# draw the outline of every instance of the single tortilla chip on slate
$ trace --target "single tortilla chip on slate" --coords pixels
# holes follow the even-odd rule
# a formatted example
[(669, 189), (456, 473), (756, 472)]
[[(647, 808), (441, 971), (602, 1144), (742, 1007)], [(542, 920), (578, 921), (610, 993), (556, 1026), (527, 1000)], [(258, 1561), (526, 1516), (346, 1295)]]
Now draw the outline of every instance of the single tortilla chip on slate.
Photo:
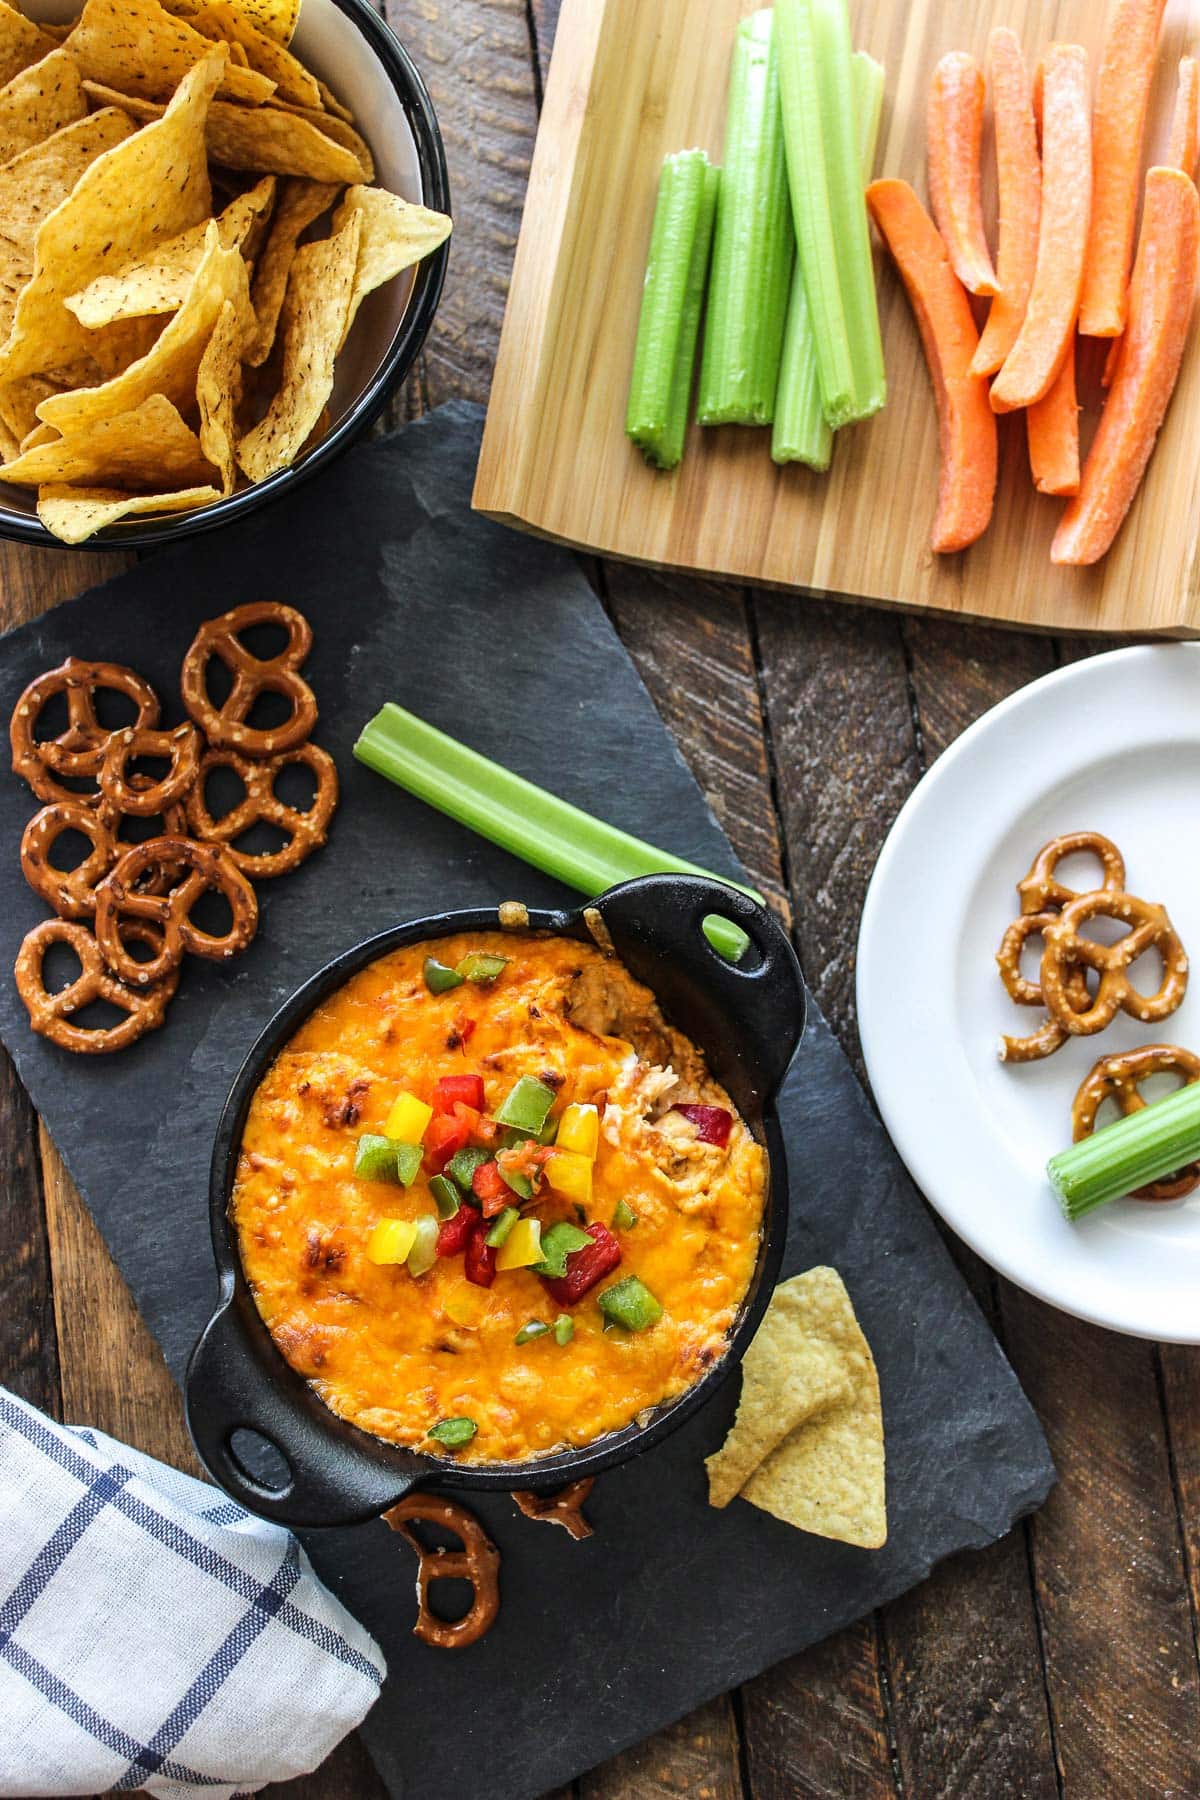
[[(0, 166), (23, 152), (46, 141), (65, 126), (84, 118), (87, 108), (77, 64), (65, 51), (57, 49), (16, 76), (0, 90)], [(0, 211), (0, 231), (7, 231), (5, 215)]]
[[(213, 161), (227, 168), (251, 172), (299, 176), (343, 185), (361, 180), (359, 158), (310, 122), (309, 117), (274, 106), (245, 107), (214, 100), (207, 116), (207, 151)], [(155, 102), (125, 96), (113, 89), (87, 79), (83, 85), (89, 97), (103, 104), (123, 106), (139, 122), (161, 118), (164, 108)]]
[(245, 326), (236, 306), (228, 299), (224, 304), (199, 366), (196, 387), (196, 395), (200, 413), (200, 440), (205, 456), (221, 472), (223, 492), (227, 495), (233, 492), (236, 480), (236, 415), (241, 396), (241, 355)]
[(809, 1271), (820, 1280), (813, 1285), (811, 1327), (818, 1339), (837, 1347), (852, 1384), (852, 1395), (797, 1425), (767, 1456), (741, 1489), (743, 1498), (789, 1524), (814, 1534), (865, 1548), (881, 1548), (887, 1539), (885, 1446), (879, 1386), (874, 1361), (839, 1276), (832, 1270)]
[(246, 266), (239, 249), (223, 247), (217, 222), (211, 219), (207, 225), (204, 252), (183, 305), (171, 318), (147, 353), (105, 384), (52, 396), (39, 407), (39, 417), (66, 435), (80, 432), (96, 420), (129, 413), (153, 395), (164, 395), (179, 407), (193, 405), (199, 364), (226, 300), (234, 304), (242, 338), (255, 329)]
[(6, 85), (24, 69), (44, 58), (56, 48), (55, 40), (4, 0), (0, 0), (0, 86)]
[(345, 330), (347, 336), (363, 298), (375, 289), (428, 255), (450, 235), (453, 222), (448, 216), (407, 201), (383, 189), (355, 186), (349, 188), (334, 217), (334, 229), (339, 231), (356, 211), (362, 218), (362, 228), (358, 261)]
[(316, 79), (285, 46), (252, 23), (227, 0), (207, 0), (192, 17), (194, 28), (205, 36), (235, 45), (244, 52), (248, 66), (274, 83), (277, 97), (304, 106), (321, 109), (322, 103), (319, 85)]
[(742, 1365), (742, 1388), (735, 1422), (721, 1449), (707, 1459), (710, 1505), (727, 1506), (771, 1452), (800, 1423), (851, 1397), (855, 1387), (840, 1343), (826, 1333), (823, 1322), (831, 1303), (826, 1277), (833, 1273), (819, 1268), (782, 1284), (775, 1292)]
[[(87, 0), (66, 45), (84, 77), (139, 98), (168, 100), (183, 79), (211, 49), (211, 41), (186, 22), (167, 13), (157, 0)], [(238, 66), (227, 54), (218, 91), (226, 99), (260, 105), (275, 91), (275, 83), (256, 71)]]
[(35, 487), (64, 483), (100, 484), (145, 489), (164, 489), (211, 483), (212, 471), (203, 454), (200, 441), (167, 398), (157, 393), (131, 412), (95, 422), (82, 431), (42, 445), (0, 467), (0, 480)]
[(83, 174), (104, 152), (133, 136), (134, 126), (125, 116), (110, 107), (64, 126), (44, 141), (17, 154), (0, 172), (0, 343), (9, 336), (21, 292), (34, 274), (37, 235), (44, 220), (62, 204)]
[[(116, 274), (99, 277), (80, 293), (67, 297), (65, 304), (86, 328), (95, 329), (126, 318), (162, 315), (177, 310), (186, 302), (205, 253), (208, 225), (207, 221), (158, 246), (148, 258), (134, 259)], [(255, 224), (273, 205), (275, 177), (265, 177), (251, 189), (232, 200), (215, 221), (222, 247), (242, 250)]]
[(256, 334), (245, 355), (247, 364), (256, 368), (266, 361), (273, 347), (289, 276), (300, 236), (331, 205), (339, 190), (337, 185), (292, 179), (282, 186), (268, 236), (255, 270), (252, 295), (256, 318)]
[(127, 516), (176, 513), (206, 506), (222, 498), (219, 490), (210, 486), (197, 486), (170, 493), (133, 495), (117, 489), (77, 487), (63, 484), (49, 484), (39, 489), (37, 509), (39, 519), (56, 538), (67, 544), (80, 544), (102, 529)]
[(84, 289), (97, 276), (111, 272), (212, 214), (204, 135), (208, 104), (227, 59), (224, 49), (215, 46), (182, 82), (161, 119), (114, 145), (87, 168), (65, 200), (42, 223), (36, 241), (34, 274), (19, 298), (11, 336), (0, 352), (0, 384), (89, 355), (89, 334), (66, 308), (65, 298)]
[(238, 460), (251, 481), (263, 479), (293, 462), (313, 429), (332, 391), (335, 362), (351, 297), (361, 232), (361, 216), (355, 212), (339, 232), (299, 249), (294, 260), (282, 312), (283, 354), (281, 385), (263, 420), (238, 443)]

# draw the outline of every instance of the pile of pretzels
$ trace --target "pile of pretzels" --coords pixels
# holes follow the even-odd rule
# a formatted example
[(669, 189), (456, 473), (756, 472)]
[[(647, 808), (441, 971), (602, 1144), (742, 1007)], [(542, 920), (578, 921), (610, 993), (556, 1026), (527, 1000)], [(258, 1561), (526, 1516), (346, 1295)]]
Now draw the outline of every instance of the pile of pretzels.
[[(324, 843), (339, 791), (334, 761), (309, 738), (318, 718), (315, 696), (300, 672), (313, 639), (304, 615), (278, 601), (245, 604), (201, 625), (183, 661), (180, 690), (189, 721), (173, 728), (162, 727), (160, 700), (148, 682), (127, 666), (72, 658), (32, 681), (19, 698), (10, 726), (13, 767), (43, 804), (23, 833), (20, 855), (24, 877), (56, 913), (26, 934), (15, 964), (16, 982), (34, 1031), (67, 1050), (93, 1055), (120, 1051), (163, 1023), (186, 953), (223, 962), (246, 948), (256, 934), (259, 908), (252, 881), (288, 874)], [(315, 795), (307, 808), (292, 807), (274, 793), (280, 771), (292, 764), (304, 764), (315, 781)], [(218, 766), (233, 770), (245, 790), (237, 806), (214, 818), (206, 793), (207, 778)], [(47, 953), (57, 943), (67, 943), (80, 963), (80, 975), (59, 991), (48, 991), (43, 973)], [(207, 932), (190, 915), (202, 895), (210, 889), (225, 897), (231, 916), (227, 931)], [(242, 640), (242, 633), (264, 624), (284, 629), (286, 646), (273, 657), (257, 657)], [(101, 723), (96, 703), (103, 692), (122, 694), (135, 711), (133, 722), (113, 729)], [(264, 728), (248, 721), (262, 694), (281, 695), (290, 709), (284, 722)], [(55, 844), (67, 833), (81, 834), (89, 849), (77, 866), (64, 870), (52, 861)], [(59, 696), (65, 699), (68, 725), (56, 736), (38, 735), (44, 709)], [(285, 839), (278, 848), (258, 852), (238, 844), (261, 821)], [(209, 695), (209, 672), (215, 658), (229, 673), (229, 693), (218, 703)], [(124, 1015), (117, 1023), (92, 1025), (78, 1017), (100, 1000)], [(130, 843), (130, 821), (155, 821), (157, 834)], [(168, 764), (161, 777), (137, 772), (139, 760)]]

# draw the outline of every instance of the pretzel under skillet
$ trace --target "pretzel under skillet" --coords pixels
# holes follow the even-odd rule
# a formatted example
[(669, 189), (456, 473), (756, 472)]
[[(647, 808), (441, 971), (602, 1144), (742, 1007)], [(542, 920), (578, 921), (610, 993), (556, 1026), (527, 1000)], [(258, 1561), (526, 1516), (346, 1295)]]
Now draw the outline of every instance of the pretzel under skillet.
[[(220, 844), (200, 844), (186, 837), (164, 836), (134, 845), (124, 852), (96, 890), (96, 937), (105, 961), (114, 972), (133, 986), (156, 982), (179, 965), (186, 952), (211, 960), (228, 960), (248, 946), (257, 930), (258, 908), (254, 890)], [(211, 889), (224, 895), (232, 914), (229, 931), (219, 935), (210, 934), (194, 923), (189, 915), (203, 893)], [(161, 932), (161, 948), (148, 962), (140, 962), (126, 950), (121, 936), (132, 919), (147, 922)], [(153, 894), (142, 886), (146, 878), (166, 873), (172, 878), (169, 892)]]
[[(338, 801), (338, 778), (333, 758), (318, 746), (307, 741), (295, 748), (255, 762), (230, 749), (210, 749), (201, 761), (196, 782), (187, 800), (187, 815), (191, 832), (201, 841), (223, 843), (240, 871), (255, 879), (269, 879), (292, 871), (327, 841), (329, 823)], [(208, 775), (219, 766), (231, 769), (243, 784), (244, 794), (238, 805), (215, 819), (207, 802), (206, 785)], [(274, 785), (283, 768), (297, 765), (307, 767), (314, 775), (316, 787), (313, 801), (307, 809), (297, 808), (277, 798)], [(287, 841), (275, 851), (253, 852), (237, 848), (234, 841), (262, 821), (285, 833)]]
[[(1176, 1046), (1153, 1044), (1117, 1053), (1098, 1061), (1078, 1089), (1072, 1107), (1073, 1141), (1077, 1142), (1093, 1133), (1101, 1104), (1111, 1098), (1126, 1117), (1143, 1109), (1148, 1103), (1140, 1093), (1141, 1084), (1155, 1074), (1178, 1074), (1185, 1086), (1200, 1080), (1200, 1057)], [(1200, 1186), (1200, 1163), (1193, 1163), (1175, 1173), (1134, 1191), (1130, 1197), (1147, 1201), (1168, 1201), (1184, 1197)]]
[[(233, 749), (251, 758), (268, 757), (295, 747), (309, 737), (318, 717), (315, 695), (299, 672), (312, 646), (312, 630), (302, 614), (281, 602), (265, 601), (245, 604), (201, 625), (185, 657), (180, 681), (184, 706), (214, 748)], [(284, 628), (288, 638), (284, 649), (272, 658), (258, 658), (242, 642), (241, 633), (260, 623)], [(275, 727), (254, 727), (246, 722), (256, 702), (263, 693), (277, 693), (292, 702), (290, 718)], [(222, 661), (232, 678), (231, 691), (219, 705), (210, 698), (206, 681), (212, 658)]]
[[(442, 1496), (417, 1493), (406, 1498), (383, 1514), (384, 1521), (408, 1543), (419, 1559), (417, 1580), (418, 1616), (413, 1633), (430, 1646), (448, 1649), (464, 1648), (478, 1641), (492, 1626), (499, 1610), (499, 1579), (500, 1553), (478, 1520), (467, 1509)], [(436, 1580), (458, 1578), (469, 1582), (474, 1592), (470, 1609), (457, 1621), (442, 1620), (433, 1612), (429, 1602), (429, 1589)], [(456, 1535), (462, 1544), (458, 1550), (426, 1546), (412, 1529), (412, 1521), (422, 1521)]]
[[(23, 941), (15, 965), (16, 984), (35, 1032), (68, 1051), (92, 1055), (121, 1051), (161, 1024), (178, 982), (178, 970), (173, 970), (156, 983), (131, 986), (118, 979), (107, 967), (93, 933), (81, 922), (51, 917), (32, 928)], [(52, 994), (45, 988), (44, 960), (52, 945), (67, 943), (81, 963), (80, 974), (64, 988)], [(96, 1001), (108, 1002), (126, 1015), (118, 1024), (91, 1028), (76, 1023), (74, 1017)], [(124, 936), (156, 949), (159, 939), (151, 924), (132, 919), (123, 923)]]
[(513, 1490), (511, 1498), (526, 1517), (561, 1525), (574, 1540), (584, 1540), (592, 1535), (593, 1529), (582, 1509), (594, 1485), (595, 1477), (579, 1479), (548, 1495), (542, 1495), (530, 1490)]
[[(96, 806), (100, 799), (99, 787), (85, 795), (65, 785), (59, 777), (96, 779), (113, 730), (99, 723), (96, 697), (103, 691), (118, 692), (134, 705), (137, 714), (131, 729), (138, 731), (156, 728), (159, 718), (159, 701), (150, 684), (133, 670), (117, 664), (72, 658), (35, 678), (19, 697), (9, 726), (14, 770), (43, 802), (66, 800)], [(44, 708), (59, 695), (66, 696), (68, 727), (56, 737), (39, 739), (35, 734)]]

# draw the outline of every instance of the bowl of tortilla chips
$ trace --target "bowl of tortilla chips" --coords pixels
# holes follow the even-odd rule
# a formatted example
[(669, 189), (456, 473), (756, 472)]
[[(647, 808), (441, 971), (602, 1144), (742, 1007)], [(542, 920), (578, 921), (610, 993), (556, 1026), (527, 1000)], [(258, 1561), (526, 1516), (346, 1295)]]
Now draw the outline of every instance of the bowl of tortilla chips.
[(415, 360), (437, 307), (449, 253), (448, 178), (437, 118), (417, 68), (365, 0), (0, 0), (0, 534), (36, 543), (147, 545), (233, 521), (317, 472), (367, 427)]

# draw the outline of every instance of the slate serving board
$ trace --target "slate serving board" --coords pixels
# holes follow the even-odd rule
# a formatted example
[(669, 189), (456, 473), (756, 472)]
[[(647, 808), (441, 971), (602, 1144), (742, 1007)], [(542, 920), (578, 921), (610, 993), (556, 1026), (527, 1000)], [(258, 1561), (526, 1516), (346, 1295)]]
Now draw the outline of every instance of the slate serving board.
[[(199, 622), (229, 605), (274, 596), (301, 607), (315, 627), (308, 673), (322, 707), (317, 737), (337, 759), (344, 794), (328, 848), (295, 875), (261, 887), (262, 929), (251, 951), (230, 967), (190, 963), (165, 1029), (113, 1059), (74, 1058), (34, 1037), (8, 974), (21, 936), (45, 911), (19, 874), (15, 846), (35, 803), (17, 778), (0, 774), (0, 1033), (178, 1378), (216, 1294), (205, 1209), (211, 1134), (244, 1052), (280, 1001), (337, 949), (409, 915), (512, 897), (560, 905), (564, 890), (396, 790), (350, 757), (362, 721), (392, 698), (577, 803), (714, 870), (738, 876), (739, 866), (584, 578), (568, 554), (500, 528), (468, 510), (482, 414), (453, 403), (381, 443), (355, 451), (304, 493), (259, 517), (157, 558), (0, 640), (0, 709), (6, 718), (26, 681), (69, 654), (129, 662), (152, 681), (175, 721), (180, 660)], [(450, 1656), (412, 1639), (414, 1564), (382, 1523), (307, 1537), (315, 1566), (385, 1647), (390, 1679), (363, 1730), (389, 1791), (412, 1800), (528, 1800), (915, 1584), (945, 1554), (992, 1541), (1045, 1497), (1054, 1475), (1041, 1430), (828, 1028), (815, 1009), (781, 1105), (793, 1184), (786, 1274), (826, 1261), (842, 1271), (879, 1364), (887, 1438), (890, 1538), (885, 1551), (869, 1553), (800, 1534), (739, 1501), (720, 1514), (708, 1509), (702, 1458), (722, 1439), (735, 1406), (738, 1381), (658, 1450), (601, 1478), (587, 1507), (597, 1534), (584, 1544), (521, 1516), (505, 1495), (476, 1501), (504, 1555), (501, 1619), (481, 1645)]]

